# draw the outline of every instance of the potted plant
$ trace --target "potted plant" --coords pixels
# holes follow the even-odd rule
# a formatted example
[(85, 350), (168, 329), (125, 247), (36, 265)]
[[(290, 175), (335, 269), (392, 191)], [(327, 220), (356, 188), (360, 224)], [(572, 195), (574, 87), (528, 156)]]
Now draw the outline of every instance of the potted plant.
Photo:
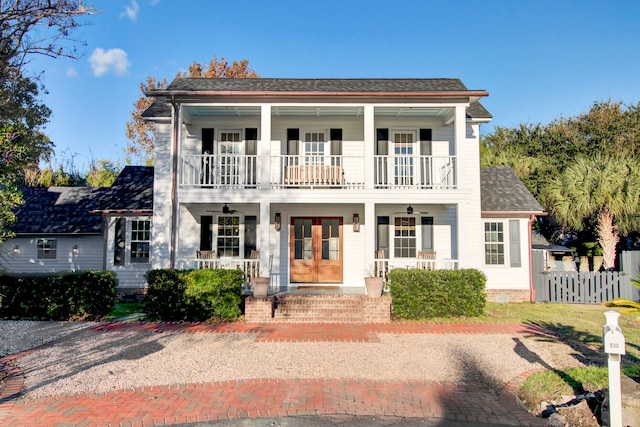
[(367, 295), (371, 298), (377, 298), (381, 297), (384, 285), (384, 278), (377, 274), (377, 270), (375, 265), (370, 267), (366, 277), (365, 275), (365, 283), (366, 291)]
[(264, 271), (260, 270), (260, 276), (251, 278), (251, 285), (253, 296), (256, 298), (266, 298), (268, 293), (268, 289), (270, 284), (270, 275), (268, 271)]

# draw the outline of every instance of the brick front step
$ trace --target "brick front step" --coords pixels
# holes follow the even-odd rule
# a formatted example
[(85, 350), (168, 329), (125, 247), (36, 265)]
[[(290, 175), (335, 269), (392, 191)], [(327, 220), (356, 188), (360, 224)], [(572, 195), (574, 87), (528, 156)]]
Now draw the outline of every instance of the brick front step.
[(371, 298), (363, 295), (309, 294), (277, 294), (264, 299), (248, 297), (245, 302), (245, 321), (250, 322), (323, 323), (390, 323), (391, 297)]

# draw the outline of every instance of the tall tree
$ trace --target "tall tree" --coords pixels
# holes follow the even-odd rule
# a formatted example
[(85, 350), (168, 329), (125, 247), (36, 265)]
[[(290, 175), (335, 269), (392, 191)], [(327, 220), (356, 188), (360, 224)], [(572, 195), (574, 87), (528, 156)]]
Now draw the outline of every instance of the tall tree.
[(596, 233), (603, 252), (604, 269), (615, 268), (616, 247), (622, 234), (640, 230), (640, 223), (637, 214), (640, 208), (640, 169), (637, 158), (617, 157), (597, 154), (592, 157), (580, 156), (557, 177), (552, 180), (547, 191), (551, 202), (553, 215), (564, 224), (578, 231), (583, 230), (590, 217), (597, 217)]
[[(152, 162), (153, 157), (154, 141), (153, 137), (154, 127), (153, 123), (143, 120), (142, 113), (155, 102), (155, 98), (144, 95), (151, 90), (167, 88), (167, 78), (159, 80), (154, 77), (147, 77), (146, 82), (140, 83), (140, 96), (134, 104), (134, 109), (131, 114), (131, 119), (126, 123), (127, 150), (130, 155), (143, 159), (148, 163)], [(228, 60), (223, 57), (218, 59), (215, 55), (206, 67), (196, 61), (191, 64), (188, 72), (179, 72), (175, 77), (206, 78), (259, 78), (255, 71), (249, 68), (249, 61), (245, 59), (240, 61), (234, 60), (230, 65)]]
[(11, 211), (21, 200), (16, 186), (24, 176), (25, 167), (37, 165), (38, 160), (52, 153), (53, 144), (41, 130), (42, 126), (48, 122), (51, 112), (39, 99), (39, 93), (42, 88), (37, 76), (26, 75), (26, 65), (36, 56), (77, 58), (78, 54), (76, 48), (78, 43), (73, 37), (73, 31), (81, 25), (79, 18), (96, 12), (92, 6), (85, 6), (81, 0), (0, 0), (0, 242), (8, 235), (7, 228), (13, 221), (14, 217)]

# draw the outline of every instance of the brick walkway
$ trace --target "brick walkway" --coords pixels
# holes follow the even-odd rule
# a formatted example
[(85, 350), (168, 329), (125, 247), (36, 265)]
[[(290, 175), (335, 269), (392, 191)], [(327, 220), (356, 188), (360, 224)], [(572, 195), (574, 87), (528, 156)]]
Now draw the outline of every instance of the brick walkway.
[[(533, 417), (517, 404), (514, 394), (518, 383), (529, 374), (524, 373), (499, 393), (467, 384), (450, 382), (382, 381), (315, 379), (282, 380), (278, 379), (255, 379), (212, 383), (146, 387), (109, 393), (49, 398), (35, 401), (25, 401), (19, 397), (24, 380), (22, 372), (9, 364), (21, 355), (13, 355), (0, 360), (0, 364), (10, 375), (0, 395), (0, 423), (7, 427), (125, 426), (129, 427), (158, 426), (213, 420), (304, 415), (347, 414), (365, 416), (383, 416), (416, 417), (430, 420), (447, 419), (480, 423), (522, 426), (544, 426), (544, 421)], [(515, 324), (443, 324), (397, 323), (381, 325), (330, 325), (253, 324), (241, 323), (221, 325), (133, 323), (106, 323), (95, 328), (102, 331), (137, 330), (165, 332), (204, 333), (208, 332), (255, 333), (260, 341), (330, 341), (375, 342), (378, 333), (402, 334), (407, 333), (542, 333), (546, 332), (534, 326)]]

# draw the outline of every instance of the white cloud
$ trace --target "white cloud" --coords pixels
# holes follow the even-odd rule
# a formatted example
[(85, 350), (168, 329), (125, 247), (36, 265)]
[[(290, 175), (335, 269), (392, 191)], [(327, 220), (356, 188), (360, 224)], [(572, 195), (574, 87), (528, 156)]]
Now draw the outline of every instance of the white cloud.
[(67, 77), (78, 77), (78, 71), (73, 67), (68, 67), (66, 73)]
[(93, 72), (96, 77), (100, 77), (105, 74), (112, 72), (118, 75), (127, 75), (130, 64), (127, 53), (124, 50), (117, 48), (110, 49), (106, 51), (101, 48), (96, 48), (91, 55), (89, 59)]
[(131, 5), (129, 6), (125, 6), (125, 11), (120, 14), (120, 18), (128, 18), (130, 21), (135, 23), (137, 20), (138, 14), (140, 9), (138, 4), (136, 0), (131, 0)]

